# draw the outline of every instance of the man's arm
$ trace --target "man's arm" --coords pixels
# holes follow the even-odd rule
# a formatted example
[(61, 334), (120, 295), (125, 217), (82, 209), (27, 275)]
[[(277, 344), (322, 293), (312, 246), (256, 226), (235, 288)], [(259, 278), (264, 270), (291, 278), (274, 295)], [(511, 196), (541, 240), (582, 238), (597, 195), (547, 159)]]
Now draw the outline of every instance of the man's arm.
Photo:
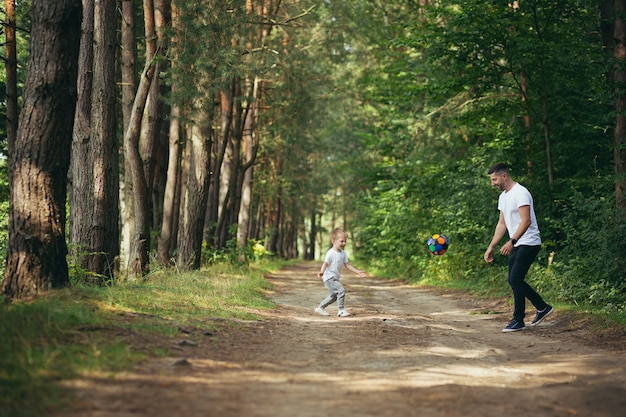
[(504, 236), (507, 231), (506, 225), (504, 220), (504, 216), (502, 212), (500, 212), (499, 220), (497, 224), (491, 241), (484, 255), (485, 262), (493, 262), (493, 255), (496, 246)]

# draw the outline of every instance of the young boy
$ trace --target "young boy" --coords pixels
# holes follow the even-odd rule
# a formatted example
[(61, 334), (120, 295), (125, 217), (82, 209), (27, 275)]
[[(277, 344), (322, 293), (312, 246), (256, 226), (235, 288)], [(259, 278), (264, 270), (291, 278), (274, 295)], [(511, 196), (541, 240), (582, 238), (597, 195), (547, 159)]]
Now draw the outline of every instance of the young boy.
[(340, 272), (343, 266), (361, 277), (365, 277), (367, 275), (365, 271), (356, 268), (350, 264), (346, 253), (344, 250), (347, 240), (347, 235), (344, 230), (340, 228), (336, 228), (331, 233), (331, 238), (332, 246), (327, 252), (318, 277), (323, 280), (324, 284), (329, 291), (329, 295), (315, 308), (315, 312), (323, 316), (327, 316), (330, 314), (324, 309), (329, 305), (336, 301), (338, 305), (337, 317), (345, 317), (351, 314), (344, 309), (345, 291), (343, 286), (340, 282)]

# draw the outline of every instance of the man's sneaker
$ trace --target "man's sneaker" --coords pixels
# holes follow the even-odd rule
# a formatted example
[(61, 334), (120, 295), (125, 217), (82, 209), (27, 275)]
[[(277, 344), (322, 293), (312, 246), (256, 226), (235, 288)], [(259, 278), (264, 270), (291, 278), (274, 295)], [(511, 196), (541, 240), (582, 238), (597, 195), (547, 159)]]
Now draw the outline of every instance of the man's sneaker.
[(504, 332), (513, 332), (522, 330), (525, 328), (525, 324), (523, 323), (518, 322), (518, 321), (514, 319), (501, 331)]
[(329, 316), (329, 314), (324, 308), (320, 307), (316, 307), (314, 311), (320, 315), (325, 316)]
[(342, 309), (338, 311), (337, 316), (340, 317), (345, 317), (350, 316), (350, 313), (347, 311), (343, 309)]
[(535, 317), (531, 323), (531, 327), (539, 324), (540, 322), (554, 311), (553, 307), (549, 305), (548, 305), (541, 311), (538, 310)]

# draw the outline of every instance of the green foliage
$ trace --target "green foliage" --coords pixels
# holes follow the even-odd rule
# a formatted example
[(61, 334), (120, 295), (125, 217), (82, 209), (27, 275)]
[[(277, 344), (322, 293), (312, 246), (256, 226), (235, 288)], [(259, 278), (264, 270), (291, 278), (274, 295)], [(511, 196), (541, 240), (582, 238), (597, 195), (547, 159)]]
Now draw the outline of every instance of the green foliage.
[[(611, 61), (605, 56), (597, 27), (597, 2), (590, 1), (520, 2), (518, 9), (512, 9), (512, 2), (460, 1), (451, 0), (420, 7), (392, 1), (387, 10), (394, 10), (392, 17), (384, 21), (372, 11), (367, 30), (348, 29), (356, 44), (372, 45), (370, 49), (355, 50), (355, 59), (367, 60), (368, 66), (354, 82), (361, 98), (376, 118), (368, 124), (351, 123), (361, 141), (362, 156), (358, 165), (360, 186), (353, 223), (358, 227), (359, 256), (366, 258), (379, 270), (408, 277), (422, 283), (468, 287), (497, 294), (507, 294), (506, 258), (498, 256), (493, 266), (481, 260), (498, 218), (496, 190), (490, 189), (486, 169), (497, 160), (509, 163), (514, 178), (528, 187), (533, 194), (544, 246), (528, 279), (550, 299), (623, 309), (624, 299), (624, 215), (614, 212), (613, 170), (611, 144), (611, 90), (605, 76)], [(448, 235), (451, 247), (445, 256), (435, 259), (425, 251), (426, 237), (437, 232)], [(357, 2), (344, 10), (347, 14), (365, 3)], [(342, 62), (349, 63), (352, 55), (346, 52)], [(597, 244), (600, 235), (612, 237)]]
[(573, 188), (568, 198), (558, 202), (561, 216), (553, 221), (552, 228), (559, 239), (555, 243), (553, 265), (553, 281), (561, 290), (562, 297), (569, 302), (611, 307), (623, 312), (626, 307), (626, 282), (624, 272), (626, 268), (626, 223), (624, 219), (624, 213), (616, 210), (612, 202), (607, 200), (606, 195), (610, 195), (610, 190), (606, 189), (608, 185), (602, 178), (598, 178), (594, 187), (594, 193), (588, 196)]

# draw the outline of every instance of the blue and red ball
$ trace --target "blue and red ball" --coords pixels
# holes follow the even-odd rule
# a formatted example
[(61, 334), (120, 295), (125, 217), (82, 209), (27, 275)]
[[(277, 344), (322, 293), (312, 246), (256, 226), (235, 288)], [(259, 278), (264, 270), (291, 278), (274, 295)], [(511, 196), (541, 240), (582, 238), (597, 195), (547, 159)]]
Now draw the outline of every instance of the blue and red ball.
[(441, 255), (445, 254), (448, 249), (449, 243), (448, 238), (442, 234), (434, 234), (427, 240), (427, 247), (429, 252), (433, 255), (441, 256)]

